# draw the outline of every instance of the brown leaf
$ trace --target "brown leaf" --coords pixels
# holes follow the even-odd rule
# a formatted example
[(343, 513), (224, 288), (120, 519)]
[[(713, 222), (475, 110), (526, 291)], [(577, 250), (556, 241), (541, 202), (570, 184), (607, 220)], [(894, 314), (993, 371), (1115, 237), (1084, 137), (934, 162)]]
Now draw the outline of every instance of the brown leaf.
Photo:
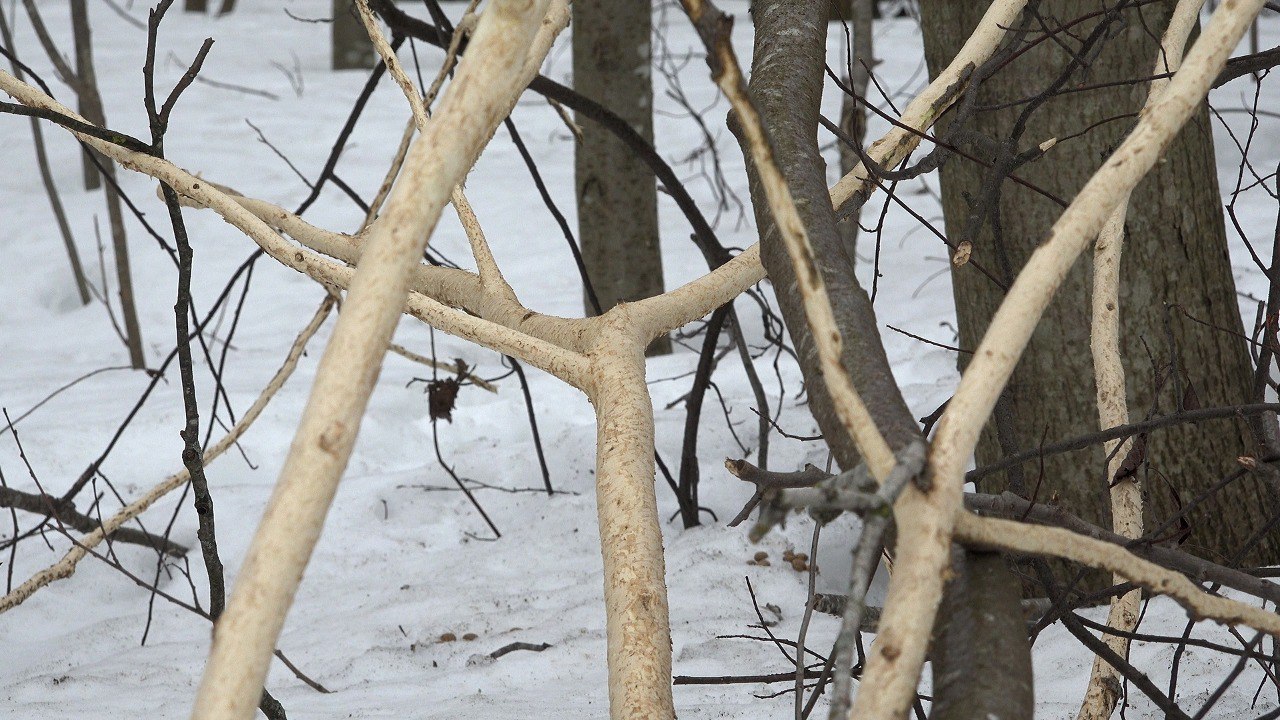
[(960, 243), (956, 248), (951, 260), (955, 267), (960, 267), (968, 263), (972, 253), (973, 247), (972, 243), (966, 240)]
[(456, 400), (460, 387), (459, 381), (453, 378), (430, 381), (427, 386), (429, 413), (432, 420), (444, 419), (451, 422), (451, 414), (456, 405)]
[(1135, 477), (1138, 471), (1146, 459), (1146, 436), (1145, 433), (1136, 436), (1130, 448), (1117, 471), (1110, 485), (1112, 487), (1127, 479)]
[(1191, 411), (1199, 409), (1201, 405), (1193, 384), (1191, 382), (1189, 376), (1184, 376), (1184, 381), (1185, 385), (1182, 398), (1181, 410), (1185, 412)]

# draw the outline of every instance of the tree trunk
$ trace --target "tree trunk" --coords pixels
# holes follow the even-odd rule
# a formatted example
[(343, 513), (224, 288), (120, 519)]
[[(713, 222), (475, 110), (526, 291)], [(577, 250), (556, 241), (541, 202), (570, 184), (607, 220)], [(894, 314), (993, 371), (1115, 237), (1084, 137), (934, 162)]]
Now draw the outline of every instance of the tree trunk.
[[(858, 99), (865, 99), (870, 77), (870, 69), (874, 67), (873, 19), (875, 8), (875, 0), (834, 0), (833, 8), (843, 7), (850, 19), (850, 35), (849, 64), (844, 70), (844, 81), (855, 95), (843, 94), (839, 126), (851, 139), (859, 144), (864, 144), (867, 128), (867, 112)], [(856, 246), (859, 228), (860, 214), (855, 214), (838, 221), (837, 226), (850, 260), (856, 263)], [(845, 175), (852, 171), (860, 162), (859, 154), (845, 143), (838, 143), (841, 175)]]
[[(578, 119), (583, 135), (575, 156), (575, 170), (579, 235), (584, 263), (603, 312), (620, 302), (628, 302), (663, 293), (664, 285), (659, 240), (656, 185), (652, 171), (614, 135), (596, 123)], [(586, 0), (572, 4), (574, 89), (617, 114), (652, 144), (651, 3), (620, 0)], [(669, 354), (671, 340), (663, 335), (650, 346), (649, 354)], [(597, 313), (588, 300), (586, 310), (589, 316)]]
[(184, 11), (189, 12), (203, 13), (207, 11), (208, 4), (208, 0), (184, 0)]
[[(788, 183), (815, 254), (843, 341), (841, 361), (887, 443), (897, 449), (920, 438), (920, 429), (907, 407), (894, 379), (879, 336), (877, 320), (868, 296), (857, 280), (836, 223), (816, 138), (825, 59), (827, 9), (803, 0), (755, 0), (756, 35), (749, 90), (769, 134), (775, 158)], [(1017, 595), (1017, 583), (998, 554), (971, 554), (957, 547), (955, 572), (966, 582), (947, 590), (938, 618), (940, 643), (956, 644), (935, 667), (935, 672), (949, 679), (945, 691), (934, 699), (951, 720), (998, 716), (1019, 720), (1032, 716), (1030, 653), (1018, 604), (994, 600)], [(756, 166), (747, 161), (750, 189), (761, 239), (761, 260), (776, 291), (779, 305), (799, 358), (810, 400), (810, 409), (841, 469), (851, 469), (861, 461), (855, 445), (839, 419), (818, 360), (815, 341), (809, 329), (795, 271), (770, 210)], [(972, 656), (959, 645), (994, 649), (980, 675), (969, 661)], [(971, 615), (950, 616), (957, 606), (981, 613), (983, 623), (967, 622)]]
[[(70, 11), (73, 32), (76, 68), (77, 84), (76, 88), (79, 113), (89, 122), (106, 128), (104, 107), (97, 86), (92, 56), (92, 39), (86, 0), (70, 0)], [(82, 158), (82, 166), (84, 182), (87, 190), (97, 190), (102, 184), (100, 174), (92, 158), (96, 157), (99, 163), (105, 164), (106, 160), (101, 155), (86, 149)]]
[(368, 70), (374, 67), (378, 59), (377, 54), (363, 24), (354, 7), (353, 0), (333, 0), (332, 5), (333, 22), (331, 35), (332, 43), (332, 70), (360, 69)]
[[(109, 159), (85, 147), (84, 152), (84, 178), (87, 189), (95, 189), (102, 184), (102, 174), (109, 176), (105, 191), (116, 268), (122, 318), (125, 328), (125, 343), (129, 353), (131, 368), (140, 369), (146, 367), (132, 284), (127, 239), (120, 196), (115, 184), (114, 165)], [(71, 0), (70, 6), (76, 57), (76, 89), (80, 112), (89, 122), (100, 127), (107, 127), (104, 106), (98, 89), (92, 57), (92, 39), (86, 0)]]
[[(1135, 192), (1130, 203), (1121, 276), (1121, 346), (1134, 420), (1197, 403), (1205, 407), (1243, 403), (1250, 397), (1251, 373), (1227, 250), (1208, 112), (1202, 108)], [(1020, 450), (1098, 430), (1090, 349), (1091, 265), (1086, 262), (1075, 265), (1039, 326), (1010, 384), (1011, 440)], [(972, 260), (952, 271), (961, 347), (975, 348), (1005, 292), (975, 268), (977, 262), (1007, 283), (1041, 241), (1062, 209), (1054, 202), (1013, 182), (1002, 182), (995, 197), (998, 234), (988, 219), (973, 237), (965, 236), (974, 202), (980, 203), (989, 169), (956, 155), (941, 170), (946, 231), (953, 242), (973, 241)], [(1060, 95), (1031, 113), (1013, 153), (1056, 138), (1063, 140), (1042, 159), (1018, 168), (1017, 176), (1059, 197), (1070, 200), (1129, 130), (1145, 97), (1146, 85), (1134, 83)], [(1259, 452), (1244, 422), (1221, 421), (1160, 431), (1147, 439), (1147, 463), (1137, 473), (1146, 499), (1146, 527), (1156, 528), (1237, 466), (1237, 456)], [(1280, 533), (1270, 533), (1239, 557), (1240, 548), (1274, 513), (1276, 500), (1260, 481), (1248, 475), (1223, 489), (1192, 513), (1185, 548), (1212, 559), (1261, 564), (1280, 561)], [(1101, 84), (1149, 75), (1170, 8), (1157, 2), (1123, 10), (1088, 60), (1088, 70), (1071, 75), (1066, 86)], [(1095, 524), (1111, 527), (1105, 460), (1100, 446), (1051, 458), (1026, 464), (1027, 492), (1043, 502), (1056, 501)], [(1100, 21), (1093, 17), (1028, 50), (983, 82), (977, 96), (978, 108), (1020, 100), (1043, 92), (1072, 60), (1063, 46), (1078, 49)], [(926, 0), (920, 4), (929, 72), (936, 73), (953, 57), (982, 15), (982, 4)], [(1028, 104), (977, 111), (964, 128), (1002, 143), (1014, 134), (1018, 118)], [(1100, 9), (1086, 0), (1046, 0), (1038, 9), (1052, 28)], [(979, 467), (1003, 457), (993, 424), (987, 427), (978, 448)], [(1096, 571), (1085, 583), (1092, 588), (1110, 584), (1110, 576)], [(990, 152), (968, 147), (969, 152), (990, 162)], [(1177, 523), (1162, 538), (1177, 536)], [(1000, 492), (988, 481), (982, 491)], [(1167, 372), (1175, 357), (1177, 373)]]

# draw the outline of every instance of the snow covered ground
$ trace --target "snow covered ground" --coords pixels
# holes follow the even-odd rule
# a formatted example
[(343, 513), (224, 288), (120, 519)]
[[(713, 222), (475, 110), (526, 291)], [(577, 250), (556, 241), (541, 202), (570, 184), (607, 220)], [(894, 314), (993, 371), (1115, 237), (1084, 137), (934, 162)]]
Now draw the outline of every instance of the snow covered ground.
[[(333, 692), (317, 693), (276, 662), (268, 686), (294, 717), (602, 717), (607, 711), (601, 571), (592, 487), (594, 430), (589, 405), (578, 392), (537, 371), (528, 372), (557, 496), (545, 496), (518, 383), (505, 378), (497, 395), (465, 387), (451, 423), (438, 426), (440, 452), (458, 474), (475, 482), (475, 493), (503, 534), (498, 542), (437, 462), (422, 386), (405, 387), (426, 369), (389, 354), (341, 491), (278, 645), (298, 667)], [(309, 189), (258, 137), (250, 122), (308, 177), (315, 177), (365, 77), (361, 72), (328, 72), (328, 26), (291, 20), (326, 16), (325, 0), (242, 0), (236, 13), (219, 19), (173, 12), (162, 27), (156, 84), (163, 89), (175, 82), (205, 36), (216, 39), (202, 77), (254, 89), (255, 94), (197, 82), (179, 104), (165, 150), (177, 164), (249, 194), (292, 208)], [(181, 717), (188, 712), (211, 636), (208, 622), (147, 592), (101, 561), (86, 558), (73, 578), (53, 584), (0, 620), (0, 717)], [(751, 493), (721, 469), (724, 457), (743, 457), (714, 401), (706, 404), (701, 436), (702, 500), (722, 521), (686, 531), (675, 521), (665, 527), (676, 675), (781, 673), (790, 667), (771, 643), (719, 635), (761, 635), (744, 577), (783, 637), (797, 636), (807, 577), (780, 561), (784, 550), (807, 551), (812, 527), (800, 520), (752, 547), (742, 530), (723, 527)], [(5, 115), (0, 121), (6, 171), (0, 174), (0, 293), (0, 403), (16, 418), (64, 384), (98, 368), (128, 364), (100, 303), (80, 308), (36, 169), (26, 119)], [(564, 240), (539, 199), (507, 133), (501, 128), (468, 180), (468, 193), (508, 279), (529, 306), (564, 316), (581, 312), (581, 293)], [(150, 379), (142, 373), (111, 369), (57, 396), (16, 426), (28, 459), (45, 489), (58, 494), (99, 454)], [(295, 375), (239, 446), (209, 467), (222, 553), (232, 583), (304, 404), (326, 327)], [(230, 401), (240, 412), (254, 399), (323, 295), (315, 284), (266, 258), (258, 263), (224, 372)], [(892, 207), (887, 216), (877, 306), (884, 324), (950, 343), (951, 296), (943, 247), (906, 214)], [(180, 467), (182, 406), (176, 372), (170, 371), (101, 468), (127, 500)], [(146, 34), (97, 2), (90, 3), (99, 80), (111, 127), (147, 138), (141, 71)], [(173, 347), (174, 266), (138, 223), (129, 217), (133, 268), (148, 363), (156, 366)], [(394, 84), (384, 81), (355, 131), (338, 173), (368, 198), (379, 184), (409, 114)], [(1073, 718), (1092, 658), (1056, 626), (1035, 646), (1039, 718)], [(563, 212), (573, 218), (572, 138), (551, 107), (529, 93), (513, 116)], [(252, 243), (207, 211), (185, 213), (195, 251), (195, 304), (203, 312), (253, 248)], [(914, 412), (924, 416), (948, 397), (956, 381), (954, 354), (885, 330), (888, 354)], [(102, 195), (81, 190), (78, 152), (61, 129), (45, 126), (54, 168), (83, 256), (96, 279), (95, 221), (109, 246)], [(791, 712), (792, 696), (757, 699), (786, 685), (676, 686), (681, 718), (774, 717)], [(675, 466), (684, 420), (682, 397), (698, 355), (687, 348), (649, 363), (660, 453)], [(878, 23), (879, 78), (899, 103), (925, 81), (917, 30), (909, 19)], [(696, 56), (681, 75), (684, 91), (710, 122), (726, 177), (743, 203), (748, 202), (740, 154), (722, 122), (725, 111)], [(504, 373), (497, 355), (403, 320), (396, 340), (417, 352), (465, 360), (486, 377)], [(674, 204), (662, 198), (667, 287), (691, 280), (705, 267)], [(657, 145), (674, 163), (702, 145), (700, 133), (657, 78)], [(1196, 707), (1229, 672), (1232, 659), (1191, 647), (1183, 661), (1178, 693), (1185, 707)], [(714, 376), (742, 443), (755, 445), (754, 401), (741, 368), (730, 360)], [(1277, 707), (1277, 686), (1269, 684), (1252, 704), (1263, 673), (1249, 665), (1210, 717), (1252, 717)], [(840, 591), (853, 526), (841, 522), (824, 533), (819, 591)], [(17, 583), (62, 555), (69, 542), (51, 533), (25, 542), (6, 571)], [(328, 228), (354, 231), (364, 214), (331, 185), (306, 217)], [(815, 426), (796, 399), (799, 371), (785, 360), (777, 372), (788, 393), (779, 424), (792, 433), (811, 434)], [(1240, 198), (1241, 221), (1260, 239), (1274, 227), (1275, 203), (1257, 188)], [(123, 171), (120, 183), (164, 235), (168, 225), (151, 180)], [(826, 463), (822, 448), (773, 436), (771, 468)], [(678, 8), (667, 6), (657, 14), (671, 54), (682, 55), (699, 46)], [(744, 248), (755, 240), (750, 212), (729, 204), (716, 229), (725, 244)], [(1265, 176), (1280, 158), (1276, 117), (1266, 115), (1249, 159)], [(20, 11), (16, 50), (68, 101)], [(1160, 685), (1167, 683), (1171, 646), (1136, 643), (1131, 658)], [(12, 436), (0, 436), (0, 466), (10, 486), (34, 490)], [(1161, 599), (1148, 606), (1143, 631), (1179, 634), (1186, 615)], [(466, 266), (466, 239), (448, 214), (431, 247)], [(1241, 247), (1232, 247), (1240, 293), (1263, 296), (1267, 284)], [(905, 189), (913, 206), (940, 223), (934, 177)], [(155, 573), (153, 553), (122, 544), (114, 551), (123, 565), (148, 580)], [(695, 161), (675, 165), (710, 215), (716, 199)], [(61, 47), (70, 48), (66, 3), (38, 2)], [(1254, 85), (1240, 80), (1214, 95), (1222, 109), (1248, 106)], [(838, 621), (818, 614), (807, 635), (814, 651), (827, 652)], [(173, 538), (194, 548), (196, 522), (187, 497), (174, 521)], [(1239, 153), (1224, 134), (1219, 155), (1224, 190), (1234, 187)], [(488, 664), (475, 659), (514, 641), (551, 644), (545, 652), (514, 652)], [(177, 492), (143, 517), (148, 529), (164, 528), (180, 501)], [(738, 52), (750, 58), (750, 26), (745, 3), (736, 3)], [(567, 35), (552, 54), (544, 73), (568, 81)], [(160, 587), (189, 602), (193, 590), (181, 573), (165, 571)], [(208, 595), (198, 551), (190, 554), (190, 577), (203, 603)], [(1136, 691), (1125, 718), (1162, 716)], [(1194, 635), (1238, 646), (1225, 629), (1201, 626)], [(418, 45), (425, 72), (433, 73), (443, 53)], [(1262, 24), (1264, 49), (1280, 39), (1280, 20)], [(661, 480), (657, 496), (664, 516), (677, 508)], [(1277, 109), (1277, 84), (1269, 83), (1261, 106)], [(775, 560), (769, 568), (746, 564), (759, 549)], [(211, 382), (198, 376), (207, 423)], [(761, 375), (776, 404), (778, 381), (768, 369)], [(103, 515), (119, 504), (101, 485)], [(841, 63), (842, 45), (833, 32), (831, 64)], [(1249, 117), (1229, 112), (1224, 118), (1243, 131)], [(213, 336), (226, 338), (228, 313), (214, 325)], [(145, 19), (147, 6), (134, 1), (127, 13)]]

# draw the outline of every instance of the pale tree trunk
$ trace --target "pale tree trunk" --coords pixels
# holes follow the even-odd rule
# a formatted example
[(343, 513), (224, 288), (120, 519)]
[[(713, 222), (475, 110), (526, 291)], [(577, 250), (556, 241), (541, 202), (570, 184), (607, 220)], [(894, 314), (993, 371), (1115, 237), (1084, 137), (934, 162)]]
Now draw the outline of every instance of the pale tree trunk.
[[(1164, 414), (1185, 405), (1220, 406), (1247, 402), (1250, 390), (1250, 366), (1228, 258), (1208, 113), (1202, 106), (1131, 198), (1121, 270), (1121, 347), (1132, 415), (1137, 421), (1154, 408)], [(1010, 383), (1012, 420), (1005, 451), (1021, 450), (1098, 430), (1090, 349), (1091, 265), (1077, 262), (1039, 325)], [(957, 155), (941, 171), (946, 230), (952, 242), (973, 241), (972, 262), (952, 270), (961, 346), (972, 349), (984, 333), (1005, 292), (975, 268), (979, 263), (1002, 279), (1016, 275), (1062, 211), (1056, 203), (1013, 182), (1003, 182), (997, 202), (1001, 232), (996, 237), (988, 221), (974, 238), (964, 236), (972, 209), (966, 198), (981, 199), (988, 169)], [(1122, 84), (1054, 98), (1031, 114), (1016, 151), (1091, 129), (1052, 148), (1044, 159), (1018, 168), (1018, 177), (1069, 201), (1132, 127), (1146, 94), (1144, 84)], [(1236, 467), (1237, 456), (1260, 452), (1243, 422), (1220, 421), (1171, 428), (1147, 438), (1149, 468), (1138, 470), (1146, 502), (1146, 527), (1153, 529)], [(1223, 488), (1193, 515), (1185, 548), (1210, 558), (1269, 565), (1280, 558), (1280, 535), (1262, 536), (1251, 551), (1238, 558), (1236, 552), (1270, 517), (1276, 502), (1259, 480), (1249, 475)], [(1099, 492), (1107, 472), (1101, 448), (1045, 458), (1042, 478), (1036, 461), (1023, 466), (1030, 494), (1038, 483), (1038, 500), (1055, 498), (1073, 512), (1103, 527), (1111, 527), (1108, 493)], [(1123, 11), (1126, 22), (1114, 24), (1085, 77), (1076, 74), (1070, 81), (1096, 84), (1148, 76), (1170, 8), (1157, 3)], [(1037, 95), (1050, 85), (1072, 58), (1053, 41), (1040, 43), (985, 81), (977, 95), (978, 106), (995, 105)], [(927, 61), (932, 75), (950, 61), (982, 15), (977, 4), (924, 0), (921, 7)], [(1024, 104), (976, 113), (964, 127), (1000, 142), (1009, 137)], [(1041, 14), (1065, 23), (1099, 9), (1085, 0), (1051, 0), (1040, 5)], [(993, 426), (988, 426), (977, 449), (979, 467), (1003, 457)], [(1157, 397), (1157, 371), (1170, 362), (1170, 334), (1176, 347), (1178, 375), (1167, 375)], [(1099, 22), (1092, 18), (1074, 26), (1065, 44), (1074, 48)], [(1095, 571), (1085, 586), (1110, 584), (1108, 575)], [(992, 477), (982, 482), (983, 491), (1000, 492)], [(1210, 517), (1231, 518), (1226, 522), (1207, 522)]]
[(331, 61), (333, 70), (362, 69), (372, 69), (377, 61), (378, 57), (371, 40), (354, 8), (354, 0), (333, 0), (332, 5), (333, 21), (331, 27), (332, 50)]
[[(588, 316), (622, 303), (662, 294), (664, 286), (659, 239), (656, 184), (651, 169), (609, 131), (595, 122), (579, 121), (583, 134), (575, 155), (575, 168), (579, 237), (585, 267), (600, 307), (594, 308), (589, 297), (585, 303)], [(650, 144), (653, 140), (651, 61), (651, 3), (631, 0), (586, 0), (573, 3), (573, 66), (575, 90), (615, 112)], [(663, 336), (650, 345), (649, 354), (669, 354), (671, 341)]]

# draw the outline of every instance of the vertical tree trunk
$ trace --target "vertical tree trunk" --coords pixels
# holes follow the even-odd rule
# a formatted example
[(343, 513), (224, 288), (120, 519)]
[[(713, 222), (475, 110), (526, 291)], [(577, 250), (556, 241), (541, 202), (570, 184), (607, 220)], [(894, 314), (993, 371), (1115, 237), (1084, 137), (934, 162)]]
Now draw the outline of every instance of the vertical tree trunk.
[[(74, 42), (77, 82), (76, 88), (79, 113), (89, 121), (101, 127), (106, 127), (103, 105), (97, 86), (92, 56), (92, 39), (86, 0), (71, 0), (70, 7)], [(99, 171), (91, 158), (91, 154), (101, 163), (107, 162), (102, 156), (91, 150), (86, 150), (82, 158), (82, 167), (85, 186), (88, 191), (99, 188), (102, 183)]]
[[(596, 123), (579, 120), (583, 137), (575, 155), (575, 170), (579, 235), (584, 262), (603, 311), (615, 305), (660, 294), (664, 289), (658, 227), (656, 184), (651, 170), (607, 130)], [(573, 68), (575, 89), (616, 113), (652, 144), (651, 3), (628, 0), (585, 0), (573, 3)], [(670, 353), (670, 339), (663, 335), (650, 346), (649, 355)], [(595, 314), (588, 302), (587, 314)]]
[(207, 11), (208, 4), (208, 0), (184, 0), (184, 11), (188, 12), (203, 13)]
[[(146, 367), (132, 284), (126, 231), (120, 197), (115, 184), (115, 171), (113, 163), (109, 159), (86, 148), (84, 152), (84, 178), (87, 189), (95, 189), (102, 184), (102, 174), (108, 176), (105, 193), (116, 268), (122, 318), (125, 328), (125, 340), (132, 368), (139, 369)], [(70, 6), (76, 57), (76, 89), (80, 113), (91, 123), (101, 127), (107, 127), (104, 107), (98, 89), (92, 55), (92, 39), (86, 0), (70, 0)], [(96, 165), (91, 158), (97, 158)]]
[[(1208, 112), (1203, 107), (1132, 196), (1121, 275), (1121, 347), (1135, 420), (1151, 411), (1167, 413), (1189, 403), (1212, 406), (1242, 403), (1249, 399), (1250, 369), (1227, 251)], [(1084, 261), (1074, 267), (1037, 330), (1011, 382), (1014, 440), (1021, 450), (1097, 430), (1094, 383), (1089, 349), (1091, 266)], [(1062, 140), (1046, 157), (1016, 170), (1022, 179), (1069, 200), (1131, 128), (1145, 95), (1145, 85), (1123, 84), (1061, 95), (1031, 114), (1015, 152), (1057, 137)], [(957, 155), (941, 171), (946, 228), (952, 241), (972, 240), (972, 259), (999, 274), (1015, 275), (1061, 212), (1057, 204), (1013, 182), (1003, 182), (997, 201), (1000, 233), (987, 221), (975, 237), (963, 237), (974, 201), (983, 196), (987, 169)], [(1148, 438), (1148, 465), (1138, 472), (1147, 500), (1146, 527), (1156, 527), (1234, 468), (1236, 456), (1258, 451), (1243, 422), (1223, 421), (1159, 431)], [(1186, 549), (1216, 560), (1235, 559), (1240, 546), (1271, 517), (1277, 501), (1258, 480), (1248, 475), (1225, 488), (1191, 515)], [(1114, 23), (1084, 73), (1077, 73), (1069, 83), (1100, 84), (1147, 76), (1154, 61), (1170, 8), (1159, 2), (1122, 10), (1124, 22)], [(1029, 489), (1044, 503), (1055, 499), (1093, 523), (1111, 527), (1101, 447), (1045, 459), (1042, 478), (1037, 462), (1025, 466)], [(1043, 92), (1072, 59), (1060, 42), (1075, 50), (1100, 21), (1093, 17), (1027, 51), (983, 83), (977, 97), (979, 107), (1013, 102)], [(982, 15), (981, 4), (923, 0), (921, 10), (927, 61), (933, 74), (952, 58)], [(976, 347), (1004, 293), (970, 263), (952, 270), (961, 346)], [(1024, 104), (977, 112), (965, 127), (999, 142), (1010, 137)], [(1098, 10), (1098, 4), (1081, 0), (1046, 0), (1038, 8), (1052, 28)], [(1240, 559), (1251, 564), (1280, 561), (1280, 534), (1270, 532)], [(987, 427), (977, 452), (980, 466), (1002, 457), (993, 427)], [(1091, 575), (1088, 586), (1110, 584), (1105, 572)], [(1177, 375), (1167, 372), (1176, 349)]]
[[(906, 406), (885, 355), (870, 298), (857, 281), (831, 209), (824, 164), (817, 146), (818, 116), (824, 76), (827, 9), (804, 0), (756, 0), (753, 9), (756, 31), (749, 90), (769, 133), (775, 158), (786, 179), (807, 233), (843, 339), (841, 361), (885, 440), (896, 449), (921, 438), (920, 428)], [(1032, 706), (1030, 653), (1021, 614), (1015, 605), (993, 599), (1017, 595), (1017, 583), (998, 554), (969, 554), (957, 547), (957, 556), (969, 559), (955, 568), (968, 581), (958, 593), (949, 587), (938, 617), (940, 642), (994, 649), (982, 674), (976, 673), (969, 654), (955, 647), (934, 670), (949, 679), (944, 695), (935, 697), (935, 703), (947, 709), (949, 720), (985, 719), (995, 714), (1015, 720), (1030, 717)], [(817, 357), (816, 343), (808, 325), (796, 274), (766, 199), (758, 170), (748, 161), (750, 189), (761, 239), (761, 261), (776, 291), (780, 309), (797, 352), (810, 400), (810, 409), (841, 469), (851, 469), (861, 461), (856, 446), (840, 421)], [(956, 619), (949, 617), (955, 606), (984, 604), (982, 623), (967, 622), (967, 613)]]
[(355, 11), (353, 0), (332, 0), (332, 70), (363, 69), (373, 69), (378, 59), (377, 54), (362, 22)]
[[(874, 67), (873, 19), (875, 0), (835, 0), (835, 3), (846, 5), (845, 10), (851, 19), (850, 65), (845, 68), (844, 80), (858, 98), (865, 98), (870, 78), (870, 69)], [(845, 94), (842, 100), (839, 127), (860, 145), (864, 142), (867, 129), (867, 110), (852, 96)], [(860, 215), (855, 214), (839, 221), (837, 226), (850, 260), (856, 263), (856, 244), (858, 235)], [(857, 152), (843, 143), (838, 143), (841, 175), (846, 175), (856, 167), (860, 160)]]
[(112, 244), (115, 261), (122, 319), (125, 327), (125, 342), (130, 358), (131, 367), (135, 369), (145, 369), (145, 359), (142, 346), (142, 340), (133, 291), (129, 253), (120, 197), (115, 184), (116, 173), (114, 164), (104, 158), (104, 168), (109, 180), (105, 189)]

